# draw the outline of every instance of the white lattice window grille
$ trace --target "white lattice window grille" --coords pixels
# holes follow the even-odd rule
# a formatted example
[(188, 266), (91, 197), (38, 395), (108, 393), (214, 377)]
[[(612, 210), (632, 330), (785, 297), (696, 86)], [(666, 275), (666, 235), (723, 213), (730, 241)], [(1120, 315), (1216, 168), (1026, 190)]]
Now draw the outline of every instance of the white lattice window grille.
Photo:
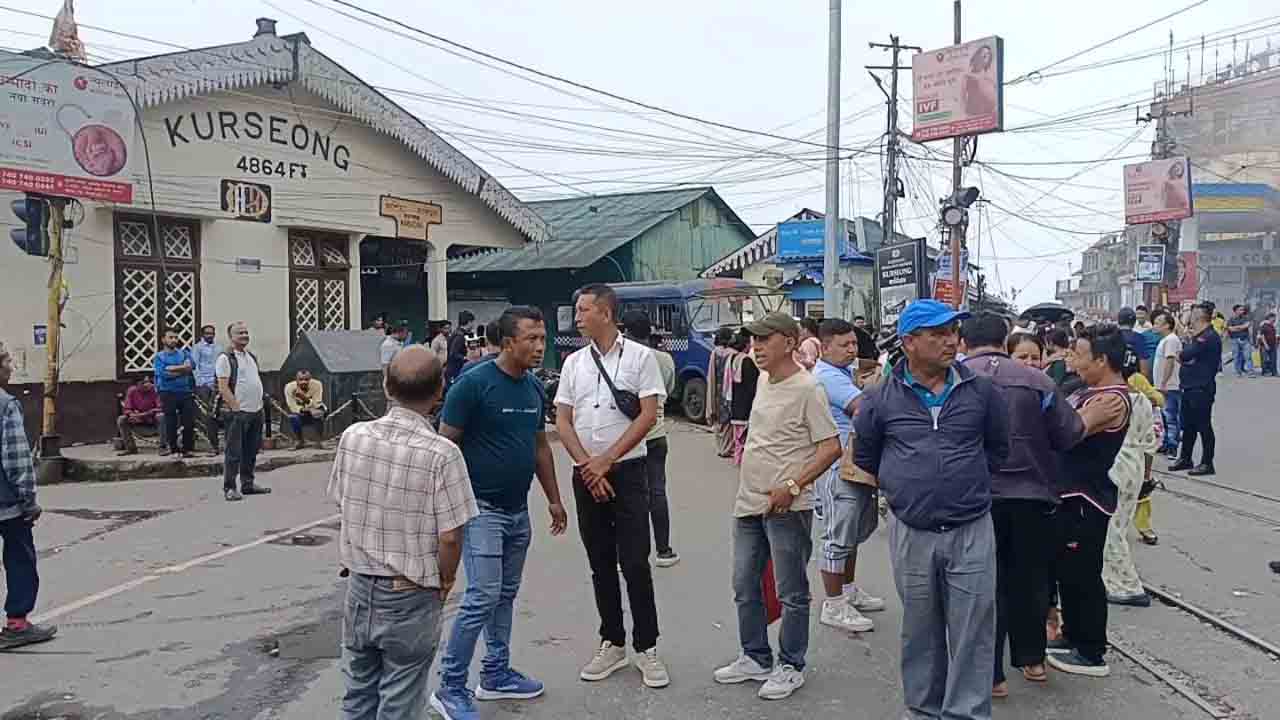
[(158, 347), (159, 341), (157, 322), (158, 315), (157, 298), (158, 271), (151, 269), (124, 268), (121, 277), (120, 298), (122, 335), (121, 340), (124, 372), (144, 372), (151, 369), (153, 357)]
[(345, 254), (337, 248), (327, 244), (321, 244), (320, 247), (321, 258), (325, 266), (329, 268), (349, 268), (349, 263)]
[(196, 276), (194, 272), (170, 271), (165, 278), (165, 328), (175, 330), (186, 347), (192, 345), (197, 337), (196, 288)]
[(346, 329), (346, 283), (342, 280), (331, 279), (324, 281), (324, 292), (322, 329), (329, 330), (339, 330)]
[(126, 222), (119, 222), (118, 231), (118, 237), (120, 252), (126, 256), (143, 257), (148, 258), (153, 256), (153, 251), (149, 228), (146, 224), (139, 222)]
[(317, 267), (317, 260), (312, 242), (309, 238), (301, 237), (290, 238), (290, 249), (292, 264), (297, 267), (310, 268)]
[(294, 301), (295, 313), (295, 334), (299, 336), (306, 331), (320, 329), (320, 280), (313, 278), (297, 278), (295, 282), (295, 297)]
[(190, 227), (186, 225), (172, 224), (161, 227), (161, 231), (164, 247), (165, 256), (169, 258), (191, 260), (194, 256), (194, 250)]

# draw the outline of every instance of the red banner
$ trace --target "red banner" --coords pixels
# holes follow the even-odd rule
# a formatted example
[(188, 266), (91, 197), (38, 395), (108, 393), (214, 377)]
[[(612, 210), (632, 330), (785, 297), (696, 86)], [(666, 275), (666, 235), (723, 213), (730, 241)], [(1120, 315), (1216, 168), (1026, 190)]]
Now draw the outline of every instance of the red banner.
[(1168, 289), (1168, 302), (1173, 304), (1196, 300), (1198, 296), (1198, 251), (1184, 251), (1178, 253), (1176, 262), (1177, 270), (1175, 277)]
[(129, 204), (132, 202), (132, 185), (128, 183), (106, 181), (4, 167), (0, 167), (0, 188), (19, 191), (66, 197), (73, 197)]

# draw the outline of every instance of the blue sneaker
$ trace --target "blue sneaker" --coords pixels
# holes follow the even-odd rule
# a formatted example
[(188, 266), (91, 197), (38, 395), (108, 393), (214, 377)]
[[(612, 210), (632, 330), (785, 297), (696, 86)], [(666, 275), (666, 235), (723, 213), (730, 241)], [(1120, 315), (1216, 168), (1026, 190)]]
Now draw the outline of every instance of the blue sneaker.
[(475, 691), (475, 697), (480, 700), (521, 699), (531, 699), (541, 696), (545, 690), (544, 683), (528, 677), (514, 669), (508, 669), (503, 673), (493, 678), (482, 678)]
[(479, 720), (480, 716), (475, 706), (471, 692), (465, 688), (447, 688), (443, 687), (432, 693), (429, 700), (431, 707), (447, 720)]

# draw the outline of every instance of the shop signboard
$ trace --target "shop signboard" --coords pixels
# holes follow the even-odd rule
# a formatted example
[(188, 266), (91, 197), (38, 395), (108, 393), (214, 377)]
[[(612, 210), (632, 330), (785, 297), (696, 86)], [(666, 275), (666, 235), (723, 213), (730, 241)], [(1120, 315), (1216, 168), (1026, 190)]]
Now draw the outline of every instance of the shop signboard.
[(1137, 259), (1137, 265), (1135, 273), (1135, 281), (1141, 283), (1161, 283), (1164, 279), (1165, 246), (1161, 244), (1146, 244), (1138, 246)]
[(1134, 225), (1184, 219), (1193, 216), (1189, 158), (1177, 157), (1125, 165), (1123, 171), (1125, 202), (1125, 220), (1127, 224)]
[(921, 142), (1001, 131), (1003, 127), (1003, 40), (996, 35), (962, 44), (915, 54), (912, 59), (913, 97), (914, 107), (912, 141)]
[(0, 52), (0, 148), (0, 189), (131, 204), (133, 184), (130, 171), (135, 157), (136, 120), (133, 103), (121, 85), (110, 76), (87, 67), (63, 61), (52, 61)]
[(439, 204), (412, 200), (386, 195), (382, 195), (380, 199), (379, 215), (396, 219), (396, 238), (425, 241), (428, 237), (428, 229), (430, 225), (439, 225), (442, 221), (442, 208)]
[(924, 294), (924, 239), (884, 246), (878, 249), (876, 255), (876, 276), (880, 321), (882, 325), (895, 324), (905, 307)]

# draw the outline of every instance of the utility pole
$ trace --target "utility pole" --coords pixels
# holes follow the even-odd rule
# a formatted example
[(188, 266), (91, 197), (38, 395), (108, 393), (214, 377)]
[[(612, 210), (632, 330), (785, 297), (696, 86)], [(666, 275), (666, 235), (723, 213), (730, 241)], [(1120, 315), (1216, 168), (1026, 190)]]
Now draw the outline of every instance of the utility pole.
[(60, 439), (56, 429), (57, 409), (56, 405), (59, 387), (63, 272), (63, 235), (66, 198), (51, 197), (47, 199), (48, 208), (49, 260), (51, 268), (48, 291), (47, 359), (43, 390), (43, 409), (40, 451), (41, 463), (41, 481), (61, 480), (62, 460), (60, 453)]
[[(964, 298), (961, 282), (961, 250), (965, 240), (965, 225), (961, 223), (951, 227), (950, 234), (952, 265), (953, 306), (958, 309), (962, 306)], [(965, 143), (965, 138), (961, 136), (953, 139), (953, 197), (958, 196), (961, 188)], [(961, 0), (954, 0), (954, 44), (959, 45), (962, 41), (961, 25), (962, 17)]]
[(830, 0), (829, 11), (829, 46), (828, 81), (826, 184), (826, 211), (824, 227), (824, 261), (823, 265), (824, 305), (824, 316), (828, 318), (841, 318), (839, 283), (840, 254), (843, 244), (840, 237), (839, 178), (839, 148), (841, 75), (841, 0)]
[[(893, 54), (891, 64), (886, 66), (866, 66), (867, 71), (880, 70), (890, 71), (890, 89), (886, 92), (887, 104), (886, 155), (886, 172), (883, 195), (884, 201), (882, 219), (884, 230), (884, 244), (894, 243), (894, 231), (896, 227), (896, 201), (903, 195), (898, 173), (899, 138), (898, 123), (898, 70), (911, 70), (910, 66), (900, 66), (899, 59), (902, 50), (907, 49), (922, 52), (920, 47), (900, 44), (898, 35), (890, 35), (890, 44), (869, 42), (869, 47), (887, 50)], [(873, 79), (883, 92), (884, 88), (878, 76), (871, 72)]]

